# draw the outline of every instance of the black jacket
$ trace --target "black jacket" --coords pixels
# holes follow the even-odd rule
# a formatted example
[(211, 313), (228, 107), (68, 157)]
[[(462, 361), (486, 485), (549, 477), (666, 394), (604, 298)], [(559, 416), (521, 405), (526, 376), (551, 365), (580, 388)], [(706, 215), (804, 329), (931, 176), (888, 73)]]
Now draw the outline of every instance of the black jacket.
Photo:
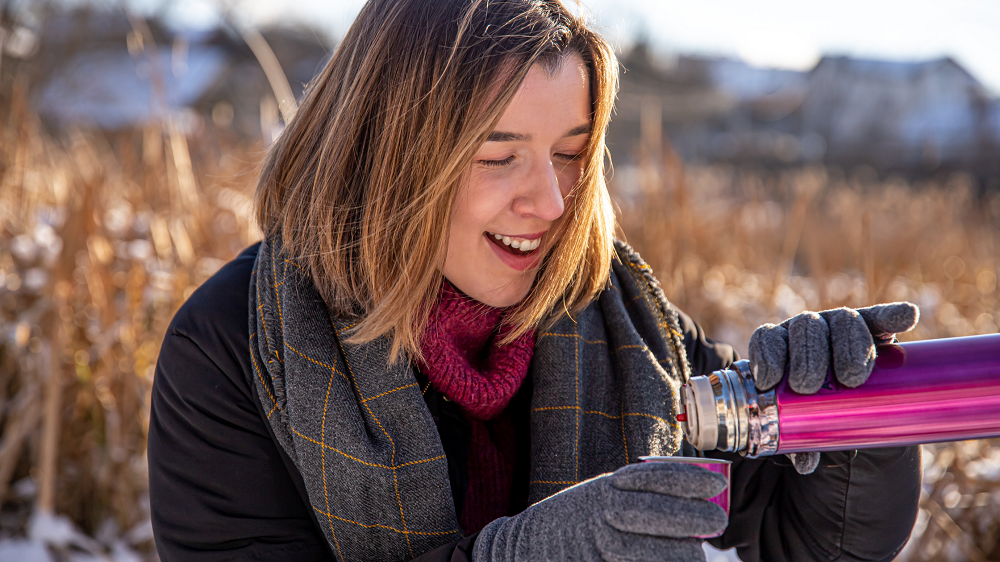
[[(177, 313), (168, 330), (161, 349), (153, 387), (148, 447), (151, 510), (157, 548), (162, 561), (283, 560), (317, 561), (334, 559), (310, 507), (301, 475), (275, 439), (253, 385), (248, 338), (248, 286), (258, 245), (246, 250), (198, 289)], [(730, 525), (722, 537), (709, 541), (719, 548), (735, 547), (744, 561), (891, 560), (904, 544), (916, 515), (920, 481), (918, 447), (824, 454), (820, 468), (813, 475), (799, 476), (784, 456), (754, 460), (717, 452), (711, 455), (733, 460)], [(461, 510), (469, 430), (455, 406), (429, 391), (426, 399), (444, 444), (457, 510)], [(699, 326), (681, 314), (685, 345), (694, 375), (724, 367), (737, 358), (731, 347), (708, 340)], [(513, 496), (514, 512), (523, 509), (527, 479), (527, 431), (517, 431), (520, 440)], [(469, 561), (473, 536), (419, 556), (418, 561)], [(531, 387), (529, 382), (511, 403), (511, 413), (526, 426)]]

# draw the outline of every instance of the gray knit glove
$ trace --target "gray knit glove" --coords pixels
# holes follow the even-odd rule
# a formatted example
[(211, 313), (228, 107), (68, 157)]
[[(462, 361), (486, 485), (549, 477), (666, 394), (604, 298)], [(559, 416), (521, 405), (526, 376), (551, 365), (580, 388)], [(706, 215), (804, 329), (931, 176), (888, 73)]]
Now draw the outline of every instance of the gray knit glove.
[(531, 506), (520, 514), (495, 520), (485, 527), (474, 542), (473, 562), (590, 561), (622, 562), (629, 561), (705, 561), (701, 540), (692, 537), (714, 534), (724, 529), (727, 523), (726, 513), (718, 506), (705, 500), (722, 492), (727, 484), (725, 477), (697, 466), (682, 464), (650, 462), (628, 465), (614, 472), (580, 483)]
[[(894, 341), (895, 334), (911, 330), (919, 320), (919, 308), (910, 302), (898, 302), (857, 309), (843, 307), (820, 312), (804, 312), (777, 325), (765, 324), (754, 331), (749, 344), (749, 362), (758, 390), (767, 390), (777, 385), (785, 375), (787, 365), (789, 385), (794, 391), (805, 394), (815, 393), (822, 387), (832, 362), (833, 371), (837, 381), (848, 387), (856, 387), (866, 382), (874, 367), (876, 354), (876, 345)], [(790, 454), (794, 466), (800, 474), (813, 473), (821, 456), (816, 452)]]

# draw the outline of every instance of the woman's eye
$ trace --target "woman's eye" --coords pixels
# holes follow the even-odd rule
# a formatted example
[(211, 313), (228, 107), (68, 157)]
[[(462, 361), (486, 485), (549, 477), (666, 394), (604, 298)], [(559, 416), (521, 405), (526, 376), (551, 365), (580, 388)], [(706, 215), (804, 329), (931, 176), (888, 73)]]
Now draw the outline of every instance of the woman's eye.
[(582, 153), (570, 154), (561, 153), (557, 153), (555, 156), (558, 158), (568, 162), (574, 161), (578, 159), (582, 156)]
[(510, 164), (515, 159), (514, 154), (504, 159), (498, 160), (479, 160), (478, 163), (487, 167), (502, 167)]

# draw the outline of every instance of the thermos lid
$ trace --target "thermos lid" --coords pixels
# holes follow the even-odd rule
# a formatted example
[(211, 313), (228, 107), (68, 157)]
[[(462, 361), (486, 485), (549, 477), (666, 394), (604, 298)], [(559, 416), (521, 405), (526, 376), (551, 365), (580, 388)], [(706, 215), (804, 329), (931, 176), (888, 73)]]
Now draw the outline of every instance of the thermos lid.
[(687, 384), (682, 387), (682, 402), (685, 406), (687, 420), (682, 425), (686, 438), (691, 445), (700, 450), (711, 450), (717, 448), (719, 439), (716, 400), (710, 380), (706, 377), (692, 377)]

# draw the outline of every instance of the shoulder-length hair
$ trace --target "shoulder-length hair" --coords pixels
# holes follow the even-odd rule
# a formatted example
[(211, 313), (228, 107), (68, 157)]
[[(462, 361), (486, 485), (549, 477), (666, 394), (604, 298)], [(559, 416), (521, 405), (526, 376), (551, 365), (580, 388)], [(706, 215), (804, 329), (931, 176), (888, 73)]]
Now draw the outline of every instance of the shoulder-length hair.
[(393, 361), (402, 351), (420, 357), (420, 339), (440, 287), (453, 201), (469, 164), (502, 115), (532, 65), (539, 63), (552, 72), (568, 52), (581, 56), (589, 72), (592, 109), (592, 135), (584, 153), (584, 172), (568, 198), (555, 245), (543, 260), (531, 292), (506, 318), (515, 326), (508, 341), (585, 307), (606, 284), (613, 251), (614, 216), (604, 180), (605, 135), (617, 90), (618, 62), (609, 44), (558, 0), (369, 0), (321, 73), (310, 84), (299, 109), (266, 157), (256, 192), (256, 219), (265, 235), (281, 241), (283, 252), (306, 269), (333, 314), (358, 317), (350, 342), (362, 343), (384, 335), (393, 339)]

